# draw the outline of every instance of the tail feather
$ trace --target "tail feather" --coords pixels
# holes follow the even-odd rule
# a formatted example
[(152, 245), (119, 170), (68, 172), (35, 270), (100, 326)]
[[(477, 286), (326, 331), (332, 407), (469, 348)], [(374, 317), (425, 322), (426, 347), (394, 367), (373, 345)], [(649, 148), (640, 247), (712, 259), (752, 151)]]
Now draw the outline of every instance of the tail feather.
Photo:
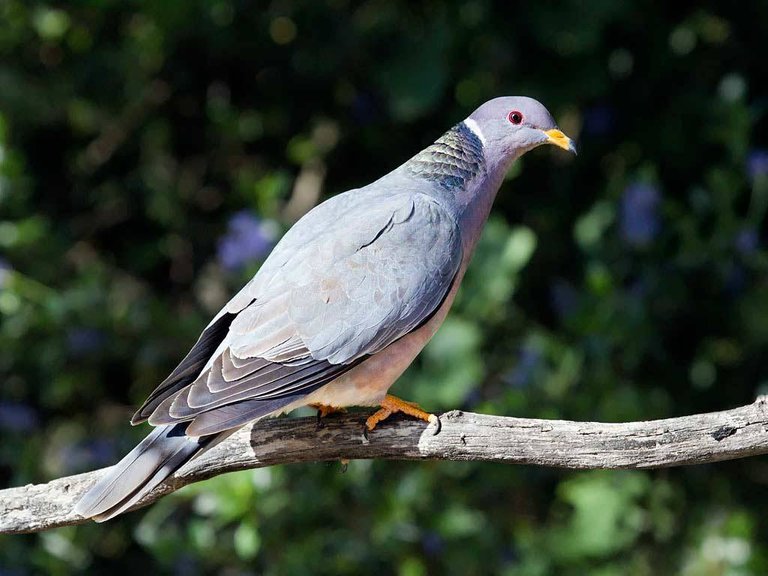
[(185, 463), (213, 444), (220, 435), (200, 437), (190, 437), (185, 434), (188, 422), (158, 427), (117, 464), (107, 471), (103, 477), (84, 495), (74, 508), (75, 513), (99, 522), (105, 521), (127, 510)]

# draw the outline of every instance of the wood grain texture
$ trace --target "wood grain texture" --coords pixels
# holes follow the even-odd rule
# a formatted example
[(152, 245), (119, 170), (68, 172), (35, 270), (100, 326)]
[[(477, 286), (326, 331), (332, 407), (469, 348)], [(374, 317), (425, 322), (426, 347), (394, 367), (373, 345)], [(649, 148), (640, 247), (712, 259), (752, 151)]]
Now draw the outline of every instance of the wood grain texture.
[[(651, 421), (623, 423), (599, 423), (513, 418), (454, 411), (440, 415), (442, 429), (435, 435), (435, 428), (420, 422), (396, 418), (387, 421), (365, 438), (362, 423), (366, 414), (356, 413), (328, 417), (319, 429), (314, 418), (286, 418), (263, 421), (246, 426), (224, 442), (185, 466), (135, 506), (144, 506), (188, 484), (227, 472), (283, 464), (351, 459), (487, 461), (579, 469), (610, 468), (651, 468), (707, 463), (768, 453), (768, 405), (765, 397), (759, 397), (755, 403), (726, 411)], [(87, 522), (72, 512), (74, 504), (105, 470), (99, 470), (38, 484), (0, 490), (0, 534), (32, 532)]]

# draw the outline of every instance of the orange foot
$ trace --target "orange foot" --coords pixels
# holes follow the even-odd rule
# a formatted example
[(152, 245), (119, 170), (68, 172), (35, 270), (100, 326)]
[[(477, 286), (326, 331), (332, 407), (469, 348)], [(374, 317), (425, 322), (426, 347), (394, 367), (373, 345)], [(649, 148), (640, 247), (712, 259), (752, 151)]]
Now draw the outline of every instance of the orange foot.
[(324, 427), (322, 419), (329, 415), (336, 413), (343, 413), (347, 411), (343, 408), (339, 408), (328, 405), (320, 404), (310, 404), (309, 406), (317, 411), (317, 428), (318, 430)]
[(399, 412), (406, 414), (425, 421), (435, 426), (434, 435), (439, 433), (441, 426), (440, 420), (436, 415), (428, 413), (421, 409), (416, 403), (405, 401), (396, 397), (388, 394), (381, 403), (379, 410), (366, 419), (365, 425), (366, 431), (373, 431), (379, 423), (386, 419), (393, 414)]
[(309, 406), (314, 409), (318, 411), (318, 418), (323, 418), (331, 414), (338, 413), (343, 413), (347, 411), (343, 408), (340, 408), (328, 405), (320, 404), (310, 404)]

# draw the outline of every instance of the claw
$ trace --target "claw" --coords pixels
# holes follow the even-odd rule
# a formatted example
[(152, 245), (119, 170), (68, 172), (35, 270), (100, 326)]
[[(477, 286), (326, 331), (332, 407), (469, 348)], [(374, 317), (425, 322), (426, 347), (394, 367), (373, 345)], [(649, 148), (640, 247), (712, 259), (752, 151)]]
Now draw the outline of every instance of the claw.
[(434, 426), (433, 435), (437, 435), (441, 432), (442, 424), (440, 418), (434, 414), (430, 414), (428, 420), (430, 425)]
[(395, 413), (400, 412), (428, 422), (436, 428), (435, 434), (439, 433), (441, 426), (440, 420), (436, 415), (428, 413), (423, 410), (415, 403), (405, 401), (391, 395), (387, 395), (381, 403), (379, 410), (367, 418), (365, 425), (366, 432), (374, 430), (379, 423)]
[(347, 411), (343, 408), (337, 408), (332, 406), (320, 404), (310, 404), (309, 406), (317, 411), (317, 420), (316, 429), (319, 430), (325, 427), (322, 419), (332, 414), (341, 412), (342, 413)]

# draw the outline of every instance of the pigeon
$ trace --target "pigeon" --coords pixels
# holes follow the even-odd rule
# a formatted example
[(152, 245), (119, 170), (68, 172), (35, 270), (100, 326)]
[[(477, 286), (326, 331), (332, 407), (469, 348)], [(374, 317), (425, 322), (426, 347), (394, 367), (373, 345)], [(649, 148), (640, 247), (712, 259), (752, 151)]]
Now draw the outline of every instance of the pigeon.
[(438, 427), (440, 419), (417, 406), (386, 393), (435, 333), (449, 311), (497, 193), (511, 164), (526, 152), (546, 143), (576, 153), (574, 144), (558, 127), (544, 105), (528, 97), (499, 97), (486, 102), (419, 153), (371, 184), (333, 196), (311, 210), (289, 229), (254, 276), (211, 321), (189, 353), (134, 414), (131, 424), (149, 423), (156, 428), (117, 464), (106, 471), (73, 508), (80, 516), (102, 522), (128, 510), (177, 469), (248, 423), (306, 406), (316, 407), (320, 416), (351, 406), (379, 407), (363, 424), (368, 432), (393, 413), (402, 412)]

